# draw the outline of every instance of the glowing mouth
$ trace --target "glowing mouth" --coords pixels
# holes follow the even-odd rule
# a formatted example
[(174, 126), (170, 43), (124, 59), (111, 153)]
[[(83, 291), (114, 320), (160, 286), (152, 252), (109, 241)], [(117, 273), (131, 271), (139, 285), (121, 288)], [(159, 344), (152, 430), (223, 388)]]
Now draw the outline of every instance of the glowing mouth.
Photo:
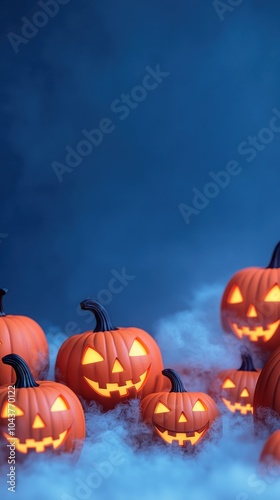
[(35, 449), (35, 451), (39, 453), (45, 451), (45, 447), (52, 445), (54, 450), (62, 444), (66, 437), (68, 429), (59, 435), (58, 439), (54, 439), (51, 437), (46, 437), (41, 441), (37, 441), (33, 439), (26, 439), (25, 443), (21, 443), (19, 439), (10, 436), (4, 432), (3, 433), (4, 437), (12, 444), (15, 446), (16, 450), (22, 453), (28, 453), (28, 449)]
[(253, 415), (253, 409), (252, 405), (248, 403), (245, 405), (241, 405), (240, 403), (236, 403), (232, 404), (227, 399), (223, 398), (222, 399), (222, 400), (226, 407), (233, 413), (239, 410), (241, 414), (246, 415), (244, 414), (252, 413)]
[(125, 385), (121, 386), (117, 383), (107, 383), (105, 388), (100, 388), (99, 383), (92, 380), (84, 376), (84, 378), (86, 381), (95, 392), (104, 397), (111, 397), (111, 392), (118, 391), (121, 397), (126, 396), (128, 393), (130, 388), (135, 388), (137, 392), (141, 389), (145, 381), (148, 374), (148, 369), (140, 377), (140, 381), (134, 384), (132, 380), (127, 381)]
[(236, 323), (229, 321), (231, 327), (235, 333), (239, 338), (243, 338), (241, 337), (246, 336), (252, 341), (257, 341), (261, 338), (266, 342), (270, 340), (276, 331), (279, 325), (280, 321), (280, 320), (277, 320), (277, 321), (269, 325), (267, 325), (267, 329), (262, 328), (264, 327), (258, 326), (254, 327), (250, 329), (248, 326), (239, 327)]
[(200, 432), (196, 431), (193, 432), (191, 436), (190, 436), (185, 433), (177, 433), (166, 430), (162, 431), (154, 424), (154, 426), (159, 436), (165, 441), (170, 444), (174, 442), (178, 443), (180, 446), (184, 446), (188, 441), (189, 442), (193, 445), (194, 445), (200, 440), (207, 430), (209, 425), (207, 423), (206, 425)]

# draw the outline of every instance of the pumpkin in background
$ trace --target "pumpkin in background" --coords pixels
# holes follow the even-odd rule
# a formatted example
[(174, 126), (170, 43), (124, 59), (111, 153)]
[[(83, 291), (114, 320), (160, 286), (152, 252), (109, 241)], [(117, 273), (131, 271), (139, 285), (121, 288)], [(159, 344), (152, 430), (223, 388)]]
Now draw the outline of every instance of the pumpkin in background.
[(88, 401), (94, 400), (102, 405), (105, 410), (113, 408), (116, 404), (129, 398), (143, 397), (151, 392), (161, 389), (163, 380), (161, 373), (163, 366), (160, 350), (154, 339), (146, 331), (136, 328), (117, 328), (113, 327), (106, 311), (99, 303), (92, 300), (86, 300), (80, 304), (82, 309), (91, 311), (94, 315), (96, 320), (95, 330), (72, 336), (63, 343), (58, 353), (55, 368), (56, 380), (67, 385), (78, 395)]
[(224, 370), (218, 373), (211, 387), (211, 394), (214, 393), (221, 399), (228, 410), (233, 413), (237, 412), (243, 415), (252, 414), (253, 412), (253, 400), (256, 384), (261, 370), (256, 370), (251, 356), (248, 350), (244, 348), (241, 354), (242, 359), (242, 363), (239, 369), (230, 369)]
[(269, 265), (265, 268), (252, 267), (241, 270), (234, 275), (227, 285), (222, 298), (221, 307), (221, 315), (222, 325), (225, 332), (232, 332), (241, 340), (248, 340), (259, 348), (264, 351), (272, 351), (280, 345), (280, 243), (278, 243), (274, 251)]
[[(280, 347), (274, 351), (263, 368), (259, 377), (256, 385), (253, 403), (255, 424), (264, 423), (270, 428), (274, 424), (270, 419), (270, 414), (273, 412), (280, 417)], [(268, 413), (267, 410), (271, 410)]]
[[(80, 402), (76, 395), (66, 386), (52, 381), (35, 381), (27, 364), (21, 357), (15, 354), (10, 354), (2, 358), (2, 362), (12, 367), (16, 374), (16, 381), (14, 390), (6, 385), (0, 387), (0, 425), (2, 442), (8, 442), (15, 445), (16, 452), (25, 455), (32, 453), (54, 452), (69, 452), (80, 451), (85, 434), (85, 422), (84, 413)], [(13, 420), (13, 416), (15, 421), (14, 435), (8, 435), (8, 429), (14, 429), (7, 424)]]
[[(49, 353), (47, 339), (42, 329), (33, 319), (24, 316), (6, 315), (3, 309), (3, 297), (7, 294), (7, 289), (0, 289), (0, 356), (2, 357), (12, 352), (21, 356), (26, 360), (35, 379), (44, 379), (47, 375), (49, 367)], [(15, 380), (15, 375), (13, 369), (7, 365), (0, 366), (0, 385), (9, 384), (13, 384)]]
[(278, 475), (280, 472), (280, 430), (277, 430), (271, 434), (265, 443), (260, 456), (260, 461), (265, 464), (269, 465), (274, 464), (278, 464)]
[(153, 425), (156, 432), (167, 444), (174, 444), (183, 447), (193, 447), (205, 437), (209, 434), (209, 429), (220, 413), (213, 399), (207, 394), (200, 392), (187, 392), (184, 387), (181, 380), (176, 372), (172, 369), (164, 369), (162, 373), (171, 381), (172, 386), (170, 392), (159, 392), (148, 395), (141, 402), (141, 409), (144, 420)]

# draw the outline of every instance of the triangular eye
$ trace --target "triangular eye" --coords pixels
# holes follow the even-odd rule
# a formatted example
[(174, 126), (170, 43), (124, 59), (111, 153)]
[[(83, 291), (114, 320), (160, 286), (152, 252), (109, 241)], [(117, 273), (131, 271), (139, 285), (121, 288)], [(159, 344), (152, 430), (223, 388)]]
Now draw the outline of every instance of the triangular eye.
[(104, 360), (103, 356), (100, 354), (95, 350), (89, 346), (88, 346), (84, 354), (82, 359), (82, 363), (83, 365), (90, 364), (102, 361)]
[(156, 406), (154, 414), (155, 413), (156, 414), (170, 412), (170, 409), (164, 404), (160, 402)]
[(54, 403), (53, 404), (51, 408), (51, 412), (64, 411), (69, 409), (69, 406), (65, 399), (61, 396), (58, 396)]
[(227, 388), (225, 389), (232, 388), (236, 387), (235, 383), (231, 380), (232, 379), (227, 378), (224, 382), (222, 386), (222, 388)]
[(135, 339), (130, 349), (129, 354), (130, 357), (139, 356), (143, 356), (148, 354), (148, 352), (147, 350), (139, 339)]
[(236, 285), (231, 289), (227, 302), (230, 304), (242, 303), (243, 301), (243, 297), (240, 290), (238, 286)]
[(192, 411), (194, 412), (201, 411), (206, 411), (207, 409), (207, 408), (202, 401), (198, 399), (194, 406), (193, 407)]
[(240, 395), (242, 397), (249, 397), (249, 393), (247, 389), (248, 388), (244, 388)]
[(10, 403), (6, 402), (3, 407), (1, 413), (1, 417), (4, 418), (10, 418), (14, 416), (20, 416), (24, 415), (24, 412), (14, 403)]
[(266, 295), (264, 299), (265, 302), (280, 302), (280, 288), (278, 284), (275, 284), (271, 289)]

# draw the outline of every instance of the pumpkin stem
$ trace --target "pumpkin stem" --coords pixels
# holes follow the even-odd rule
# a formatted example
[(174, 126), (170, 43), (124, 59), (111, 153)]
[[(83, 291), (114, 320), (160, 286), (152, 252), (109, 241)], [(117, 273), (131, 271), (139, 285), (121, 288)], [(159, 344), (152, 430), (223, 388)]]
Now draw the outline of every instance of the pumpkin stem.
[(114, 327), (112, 324), (108, 314), (104, 307), (96, 301), (89, 299), (87, 299), (80, 303), (81, 310), (88, 310), (94, 314), (96, 321), (96, 325), (94, 331), (95, 333), (98, 332), (117, 330), (118, 328)]
[(280, 268), (280, 243), (279, 241), (275, 248), (272, 255), (270, 262), (267, 267), (267, 269), (270, 268)]
[(0, 290), (0, 316), (5, 316), (5, 313), (3, 307), (3, 297), (7, 294), (8, 290), (8, 289), (3, 288), (1, 289)]
[(178, 393), (178, 392), (182, 393), (183, 392), (187, 392), (184, 387), (181, 379), (176, 371), (172, 369), (164, 369), (162, 372), (163, 375), (167, 377), (171, 381), (172, 385), (170, 392), (174, 392)]
[(16, 354), (12, 353), (12, 354), (7, 355), (2, 358), (2, 363), (12, 366), (16, 374), (17, 380), (16, 378), (15, 388), (25, 388), (38, 387), (39, 385), (34, 379), (29, 367), (23, 358)]
[(249, 351), (246, 347), (243, 347), (242, 351), (241, 352), (242, 363), (238, 371), (257, 371), (255, 368), (251, 355)]

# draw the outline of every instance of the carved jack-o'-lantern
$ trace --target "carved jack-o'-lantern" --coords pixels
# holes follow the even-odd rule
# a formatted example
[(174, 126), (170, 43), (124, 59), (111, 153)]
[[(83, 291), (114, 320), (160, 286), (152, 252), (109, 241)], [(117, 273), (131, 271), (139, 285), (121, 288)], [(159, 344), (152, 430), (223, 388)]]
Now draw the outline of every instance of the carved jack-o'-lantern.
[(212, 389), (222, 400), (227, 409), (231, 412), (245, 415), (253, 413), (253, 398), (256, 384), (261, 371), (255, 369), (252, 358), (249, 352), (244, 349), (241, 355), (242, 357), (242, 363), (239, 369), (229, 369), (219, 372), (215, 380), (214, 380)]
[[(7, 289), (0, 289), (0, 338), (1, 356), (14, 352), (23, 357), (27, 362), (35, 379), (43, 379), (47, 374), (49, 366), (49, 355), (47, 339), (41, 327), (32, 319), (28, 317), (15, 315), (6, 315), (3, 309), (2, 301), (7, 292)], [(0, 368), (0, 385), (9, 384), (15, 382), (15, 374), (11, 367), (2, 365)]]
[(253, 343), (262, 350), (273, 351), (280, 343), (280, 244), (279, 242), (274, 251), (270, 262), (267, 268), (259, 268), (255, 267), (243, 269), (235, 274), (226, 287), (222, 298), (221, 307), (221, 316), (223, 328), (226, 332), (233, 332), (239, 339), (244, 340), (246, 339)]
[(156, 432), (166, 443), (177, 445), (184, 447), (196, 445), (199, 441), (207, 435), (209, 429), (214, 421), (220, 414), (218, 409), (212, 398), (206, 394), (201, 392), (187, 392), (184, 387), (177, 373), (172, 369), (166, 369), (161, 373), (169, 378), (172, 384), (171, 391), (154, 393), (147, 396), (141, 401), (141, 408), (144, 420), (153, 425)]
[(25, 455), (33, 452), (40, 453), (49, 451), (58, 453), (63, 451), (67, 452), (80, 451), (85, 434), (85, 422), (84, 413), (80, 402), (76, 395), (66, 386), (52, 381), (42, 381), (36, 383), (26, 362), (19, 356), (15, 354), (10, 354), (2, 358), (3, 363), (12, 366), (16, 373), (17, 378), (14, 390), (5, 385), (0, 387), (0, 418), (1, 440), (13, 444), (18, 452)]
[(96, 327), (94, 331), (89, 331), (82, 334), (75, 335), (65, 341), (59, 350), (56, 362), (56, 380), (65, 383), (78, 395), (89, 401), (94, 400), (103, 405), (104, 410), (111, 409), (118, 403), (129, 398), (143, 397), (151, 392), (162, 388), (162, 378), (161, 371), (163, 367), (160, 350), (155, 341), (146, 331), (136, 328), (113, 328), (107, 313), (101, 305), (91, 300), (87, 300), (81, 303), (81, 309), (92, 311), (96, 319)]

